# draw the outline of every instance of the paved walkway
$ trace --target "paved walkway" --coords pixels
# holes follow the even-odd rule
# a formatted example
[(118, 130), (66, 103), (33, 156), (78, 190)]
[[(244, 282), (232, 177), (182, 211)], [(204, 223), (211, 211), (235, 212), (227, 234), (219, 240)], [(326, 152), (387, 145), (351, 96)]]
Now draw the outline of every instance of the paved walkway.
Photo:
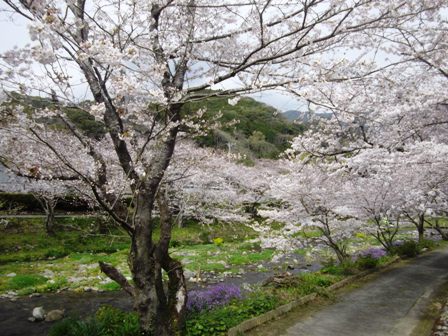
[(411, 261), (407, 264), (381, 274), (378, 278), (342, 297), (340, 301), (313, 314), (304, 320), (299, 322), (288, 329), (285, 335), (290, 336), (383, 336), (390, 335), (403, 336), (412, 335), (422, 316), (430, 301), (430, 297), (440, 286), (448, 281), (448, 250), (432, 252)]

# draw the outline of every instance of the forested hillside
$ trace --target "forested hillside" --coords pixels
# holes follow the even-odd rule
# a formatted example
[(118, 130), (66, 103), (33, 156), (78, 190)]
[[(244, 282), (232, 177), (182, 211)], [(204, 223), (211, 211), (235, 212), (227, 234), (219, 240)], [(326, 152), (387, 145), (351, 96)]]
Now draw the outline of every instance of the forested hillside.
[[(248, 97), (241, 98), (237, 104), (233, 106), (228, 103), (227, 98), (219, 97), (214, 97), (198, 103), (191, 103), (185, 108), (192, 109), (206, 108), (206, 117), (209, 119), (221, 112), (223, 117), (219, 118), (223, 125), (217, 130), (212, 131), (206, 136), (199, 137), (197, 140), (200, 145), (226, 149), (234, 153), (240, 153), (249, 163), (252, 159), (261, 158), (277, 158), (279, 154), (289, 146), (289, 142), (295, 136), (303, 132), (304, 126), (290, 122), (278, 111), (273, 107), (257, 101)], [(233, 120), (239, 121), (236, 124), (232, 123)]]
[[(196, 137), (196, 141), (200, 146), (204, 146), (227, 150), (234, 154), (239, 154), (244, 162), (249, 163), (258, 158), (275, 158), (288, 147), (293, 137), (301, 133), (304, 129), (304, 125), (293, 123), (288, 120), (278, 111), (273, 107), (248, 97), (241, 98), (237, 104), (233, 106), (229, 104), (227, 98), (215, 97), (199, 102), (189, 103), (184, 107), (185, 112), (198, 110), (202, 108), (206, 110), (205, 116), (208, 120), (215, 119), (217, 115), (222, 115), (218, 120), (222, 127), (210, 131), (208, 135)], [(87, 112), (77, 107), (64, 106), (63, 108), (70, 119), (74, 124), (84, 131), (85, 135), (98, 138), (105, 134), (104, 125)], [(52, 109), (57, 107), (58, 103), (50, 99), (31, 96), (26, 96), (15, 93), (10, 93), (14, 99), (12, 104), (21, 104), (27, 113), (31, 113), (35, 109), (46, 107)], [(51, 120), (55, 127), (64, 127), (63, 122), (56, 120)], [(88, 109), (89, 101), (82, 104)]]

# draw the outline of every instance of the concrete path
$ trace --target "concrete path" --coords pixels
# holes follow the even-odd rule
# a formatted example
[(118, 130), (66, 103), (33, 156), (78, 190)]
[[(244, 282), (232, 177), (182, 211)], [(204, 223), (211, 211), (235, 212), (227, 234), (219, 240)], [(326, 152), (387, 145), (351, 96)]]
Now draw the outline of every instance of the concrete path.
[(400, 336), (415, 335), (415, 329), (423, 315), (430, 301), (431, 295), (443, 284), (448, 281), (448, 250), (433, 252), (415, 259), (400, 267), (392, 269), (380, 275), (374, 280), (342, 297), (340, 301), (313, 314), (304, 320), (297, 323), (288, 329), (285, 335), (292, 336), (378, 336), (393, 335)]

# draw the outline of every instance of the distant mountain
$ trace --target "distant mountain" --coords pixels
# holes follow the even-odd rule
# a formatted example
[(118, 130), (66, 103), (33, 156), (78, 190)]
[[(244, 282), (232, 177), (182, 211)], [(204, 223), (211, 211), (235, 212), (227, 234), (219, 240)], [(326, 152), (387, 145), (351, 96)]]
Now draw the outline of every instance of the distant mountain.
[(284, 117), (290, 121), (298, 121), (303, 123), (307, 123), (310, 122), (311, 118), (314, 117), (326, 119), (331, 119), (332, 115), (331, 113), (325, 113), (315, 112), (317, 113), (307, 111), (289, 110), (282, 113), (283, 117)]
[(283, 117), (284, 117), (290, 121), (298, 120), (301, 113), (301, 112), (297, 110), (289, 110), (282, 113)]

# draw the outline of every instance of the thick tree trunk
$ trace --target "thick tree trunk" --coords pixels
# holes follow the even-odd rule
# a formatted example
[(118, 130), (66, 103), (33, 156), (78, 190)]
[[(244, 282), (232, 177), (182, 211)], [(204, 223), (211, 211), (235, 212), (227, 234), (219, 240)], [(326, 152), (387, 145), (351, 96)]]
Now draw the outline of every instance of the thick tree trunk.
[(421, 243), (424, 241), (424, 231), (425, 215), (423, 214), (419, 214), (418, 218), (418, 222), (416, 224), (417, 229), (418, 233), (418, 242)]
[(48, 235), (54, 235), (55, 233), (54, 227), (55, 221), (55, 203), (54, 206), (49, 206), (46, 210), (45, 228)]
[[(156, 335), (164, 336), (181, 335), (184, 328), (184, 314), (186, 302), (186, 285), (181, 264), (169, 256), (168, 249), (171, 233), (171, 223), (168, 208), (161, 209), (161, 238), (157, 244), (152, 241), (152, 230), (154, 226), (154, 221), (152, 217), (152, 205), (154, 201), (149, 193), (140, 192), (138, 198), (134, 221), (136, 230), (133, 236), (130, 260), (134, 283), (134, 309), (139, 315), (141, 327), (146, 331)], [(166, 272), (168, 276), (168, 285), (164, 286), (162, 271)]]
[(34, 194), (32, 195), (37, 199), (45, 213), (46, 216), (45, 221), (45, 230), (48, 235), (54, 235), (55, 233), (54, 227), (55, 225), (55, 209), (58, 202), (58, 198), (56, 197), (46, 195)]

